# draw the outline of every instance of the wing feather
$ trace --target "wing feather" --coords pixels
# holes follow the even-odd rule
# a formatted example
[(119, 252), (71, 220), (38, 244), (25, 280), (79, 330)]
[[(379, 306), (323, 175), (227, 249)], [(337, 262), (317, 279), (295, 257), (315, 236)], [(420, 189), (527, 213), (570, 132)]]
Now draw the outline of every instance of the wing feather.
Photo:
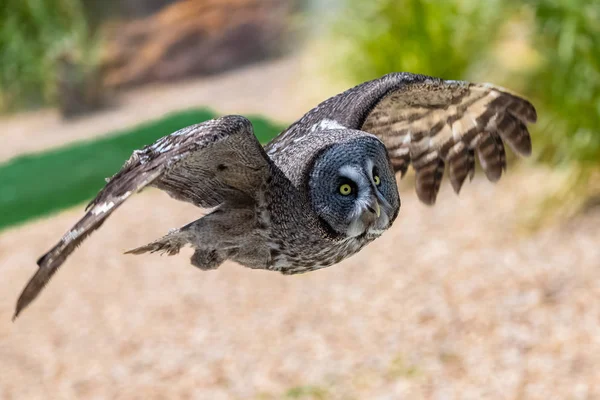
[[(444, 81), (439, 79), (421, 76), (408, 82), (405, 75), (381, 96), (364, 119), (361, 129), (376, 135), (382, 140), (388, 149), (393, 167), (403, 175), (411, 162), (416, 172), (416, 189), (419, 197), (425, 204), (434, 204), (446, 164), (454, 191), (459, 192), (467, 176), (473, 176), (475, 167), (473, 154), (476, 154), (487, 178), (495, 183), (506, 168), (505, 142), (519, 155), (526, 156), (531, 153), (531, 140), (526, 124), (536, 122), (536, 109), (526, 100), (497, 87), (487, 84), (476, 84), (458, 81)], [(380, 81), (389, 85), (395, 76), (386, 76)]]
[(460, 81), (448, 81), (428, 76), (402, 72), (389, 74), (382, 77), (359, 85), (326, 100), (308, 112), (268, 145), (269, 152), (276, 152), (291, 145), (305, 135), (307, 131), (321, 130), (326, 135), (328, 130), (322, 127), (333, 124), (350, 129), (359, 129), (375, 135), (386, 145), (393, 169), (404, 177), (411, 163), (416, 173), (416, 188), (418, 196), (424, 203), (434, 204), (444, 170), (448, 167), (448, 174), (454, 191), (458, 193), (467, 177), (472, 178), (475, 171), (475, 152), (488, 179), (495, 181), (499, 179), (506, 167), (505, 141), (515, 153), (524, 156), (531, 154), (531, 138), (526, 126), (537, 119), (536, 110), (530, 102), (499, 87), (489, 84), (479, 84)]
[(153, 144), (135, 151), (119, 172), (113, 176), (86, 209), (86, 213), (61, 239), (55, 246), (36, 261), (39, 267), (22, 292), (17, 302), (14, 318), (35, 299), (50, 279), (71, 253), (119, 207), (131, 195), (150, 185), (165, 190), (173, 197), (204, 207), (212, 207), (234, 198), (251, 199), (261, 182), (268, 178), (269, 161), (262, 147), (253, 134), (251, 123), (241, 116), (227, 116), (185, 128), (162, 138)]
[(472, 178), (475, 170), (475, 152), (487, 177), (493, 181), (498, 180), (506, 167), (504, 141), (517, 155), (528, 156), (531, 152), (531, 139), (526, 125), (537, 121), (536, 110), (530, 102), (501, 88), (488, 84), (478, 84), (460, 81), (449, 81), (422, 75), (407, 73), (393, 73), (357, 86), (326, 100), (310, 111), (269, 144), (269, 150), (274, 152), (289, 145), (309, 131), (320, 129), (326, 134), (323, 123), (366, 131), (380, 138), (388, 150), (392, 167), (403, 176), (411, 163), (416, 172), (416, 189), (420, 199), (427, 204), (434, 204), (443, 172), (447, 166), (452, 188), (458, 194), (467, 176)]

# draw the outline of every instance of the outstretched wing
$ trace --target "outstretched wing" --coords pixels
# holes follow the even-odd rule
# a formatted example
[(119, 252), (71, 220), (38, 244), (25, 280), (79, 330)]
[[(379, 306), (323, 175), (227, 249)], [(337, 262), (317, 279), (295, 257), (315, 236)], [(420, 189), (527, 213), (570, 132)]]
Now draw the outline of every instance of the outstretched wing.
[(164, 190), (173, 197), (203, 207), (213, 207), (225, 202), (242, 201), (253, 201), (255, 192), (268, 177), (270, 173), (268, 157), (254, 135), (250, 121), (240, 116), (227, 116), (182, 129), (157, 141), (153, 144), (136, 151), (117, 174), (113, 176), (86, 209), (86, 214), (61, 239), (53, 248), (38, 260), (38, 269), (19, 297), (14, 318), (36, 297), (65, 260), (84, 239), (103, 224), (112, 212), (134, 193), (150, 185)]
[(531, 152), (531, 140), (526, 124), (536, 122), (536, 110), (530, 102), (503, 89), (487, 84), (476, 84), (460, 81), (447, 81), (426, 76), (406, 73), (394, 73), (358, 86), (327, 100), (308, 113), (288, 130), (279, 140), (285, 139), (285, 135), (297, 135), (303, 130), (346, 127), (365, 131), (378, 136), (387, 147), (394, 169), (404, 175), (411, 163), (416, 172), (416, 190), (419, 197), (425, 204), (434, 204), (446, 165), (451, 184), (457, 194), (460, 190), (466, 178), (475, 174), (475, 153), (489, 181), (497, 181), (506, 167), (504, 143), (508, 144), (518, 155), (528, 156)]

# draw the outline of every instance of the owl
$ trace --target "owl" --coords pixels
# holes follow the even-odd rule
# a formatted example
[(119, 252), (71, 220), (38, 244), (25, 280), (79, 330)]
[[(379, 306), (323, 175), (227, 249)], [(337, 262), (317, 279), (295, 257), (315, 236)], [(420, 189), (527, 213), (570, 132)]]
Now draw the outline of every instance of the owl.
[(498, 181), (506, 167), (505, 142), (517, 154), (526, 156), (531, 153), (531, 139), (525, 124), (536, 122), (536, 111), (530, 102), (495, 86), (447, 80), (409, 73), (393, 73), (354, 87), (323, 102), (307, 113), (264, 147), (256, 140), (250, 120), (238, 115), (226, 116), (181, 129), (133, 153), (88, 206), (85, 215), (37, 263), (39, 267), (18, 298), (15, 317), (34, 300), (53, 275), (80, 243), (103, 223), (130, 196), (149, 185), (165, 191), (172, 197), (212, 211), (207, 215), (167, 234), (158, 240), (127, 252), (133, 254), (157, 252), (175, 256), (186, 244), (194, 248), (191, 264), (203, 270), (217, 269), (226, 259), (250, 268), (278, 271), (284, 274), (304, 273), (335, 264), (356, 253), (387, 230), (397, 217), (401, 205), (396, 178), (404, 176), (410, 164), (415, 171), (416, 193), (423, 204), (434, 204), (445, 170), (457, 195), (467, 177), (473, 178), (476, 156), (489, 181)]

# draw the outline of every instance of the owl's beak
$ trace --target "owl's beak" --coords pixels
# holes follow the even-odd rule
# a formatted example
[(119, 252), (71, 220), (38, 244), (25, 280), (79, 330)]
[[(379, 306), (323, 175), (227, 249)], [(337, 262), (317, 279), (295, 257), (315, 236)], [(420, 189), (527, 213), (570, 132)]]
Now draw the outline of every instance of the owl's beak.
[[(380, 233), (381, 231), (387, 223), (387, 219), (385, 216), (385, 203), (380, 203), (380, 201), (374, 194), (369, 200), (367, 204), (362, 206), (360, 217), (352, 221), (348, 230), (348, 235), (354, 237), (371, 231), (374, 229)], [(380, 204), (384, 204), (383, 216)]]
[(371, 213), (376, 215), (376, 218), (379, 218), (381, 213), (381, 211), (379, 203), (376, 197), (374, 196), (373, 196), (367, 208)]

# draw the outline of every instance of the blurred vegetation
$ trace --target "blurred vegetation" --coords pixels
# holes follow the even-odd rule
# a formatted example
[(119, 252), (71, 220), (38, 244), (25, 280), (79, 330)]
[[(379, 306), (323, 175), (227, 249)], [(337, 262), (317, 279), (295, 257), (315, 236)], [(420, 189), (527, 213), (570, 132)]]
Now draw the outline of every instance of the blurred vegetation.
[(454, 79), (494, 82), (524, 95), (534, 103), (540, 117), (539, 123), (531, 127), (536, 161), (571, 172), (565, 185), (545, 202), (546, 206), (561, 205), (568, 202), (583, 205), (591, 198), (600, 195), (600, 187), (591, 182), (600, 169), (600, 2), (596, 0), (493, 0), (489, 1), (469, 0), (376, 0), (370, 1), (342, 0), (344, 6), (332, 25), (332, 37), (340, 60), (336, 72), (341, 71), (355, 84), (393, 71), (407, 71)]
[[(175, 113), (158, 120), (149, 122), (125, 131), (113, 133), (106, 137), (87, 142), (83, 142), (43, 153), (20, 156), (0, 166), (0, 181), (2, 185), (0, 192), (0, 229), (49, 213), (90, 200), (105, 184), (104, 178), (114, 175), (135, 150), (179, 129), (216, 117), (216, 113), (201, 109)], [(284, 128), (261, 117), (251, 117), (256, 137), (264, 144)]]
[(4, 0), (0, 12), (0, 111), (8, 111), (23, 107), (34, 107), (55, 101), (57, 88), (56, 67), (60, 57), (67, 53), (84, 62), (83, 68), (93, 68), (96, 59), (97, 47), (97, 40), (91, 35), (79, 0)]
[(592, 0), (529, 0), (526, 6), (533, 16), (531, 45), (539, 55), (540, 61), (538, 67), (526, 74), (527, 80), (524, 91), (539, 108), (540, 122), (533, 132), (539, 160), (554, 166), (561, 166), (566, 172), (564, 182), (557, 191), (544, 200), (538, 216), (533, 219), (534, 226), (556, 213), (569, 216), (600, 203), (600, 2)]
[(285, 395), (285, 399), (300, 399), (325, 400), (329, 397), (326, 389), (318, 386), (298, 386), (288, 389)]
[(485, 58), (489, 50), (489, 45), (496, 39), (498, 27), (506, 17), (506, 3), (502, 0), (491, 0), (483, 2), (478, 0), (455, 0), (445, 1), (423, 0), (345, 0), (345, 7), (338, 13), (333, 28), (336, 44), (343, 54), (340, 59), (348, 76), (357, 82), (373, 79), (394, 71), (406, 71), (448, 78), (465, 76), (476, 61)]
[(589, 0), (535, 0), (528, 3), (534, 14), (535, 22), (535, 31), (531, 43), (541, 57), (541, 62), (538, 68), (531, 72), (525, 90), (543, 112), (551, 123), (551, 128), (544, 129), (544, 159), (556, 163), (574, 160), (583, 164), (600, 163), (600, 2)]

